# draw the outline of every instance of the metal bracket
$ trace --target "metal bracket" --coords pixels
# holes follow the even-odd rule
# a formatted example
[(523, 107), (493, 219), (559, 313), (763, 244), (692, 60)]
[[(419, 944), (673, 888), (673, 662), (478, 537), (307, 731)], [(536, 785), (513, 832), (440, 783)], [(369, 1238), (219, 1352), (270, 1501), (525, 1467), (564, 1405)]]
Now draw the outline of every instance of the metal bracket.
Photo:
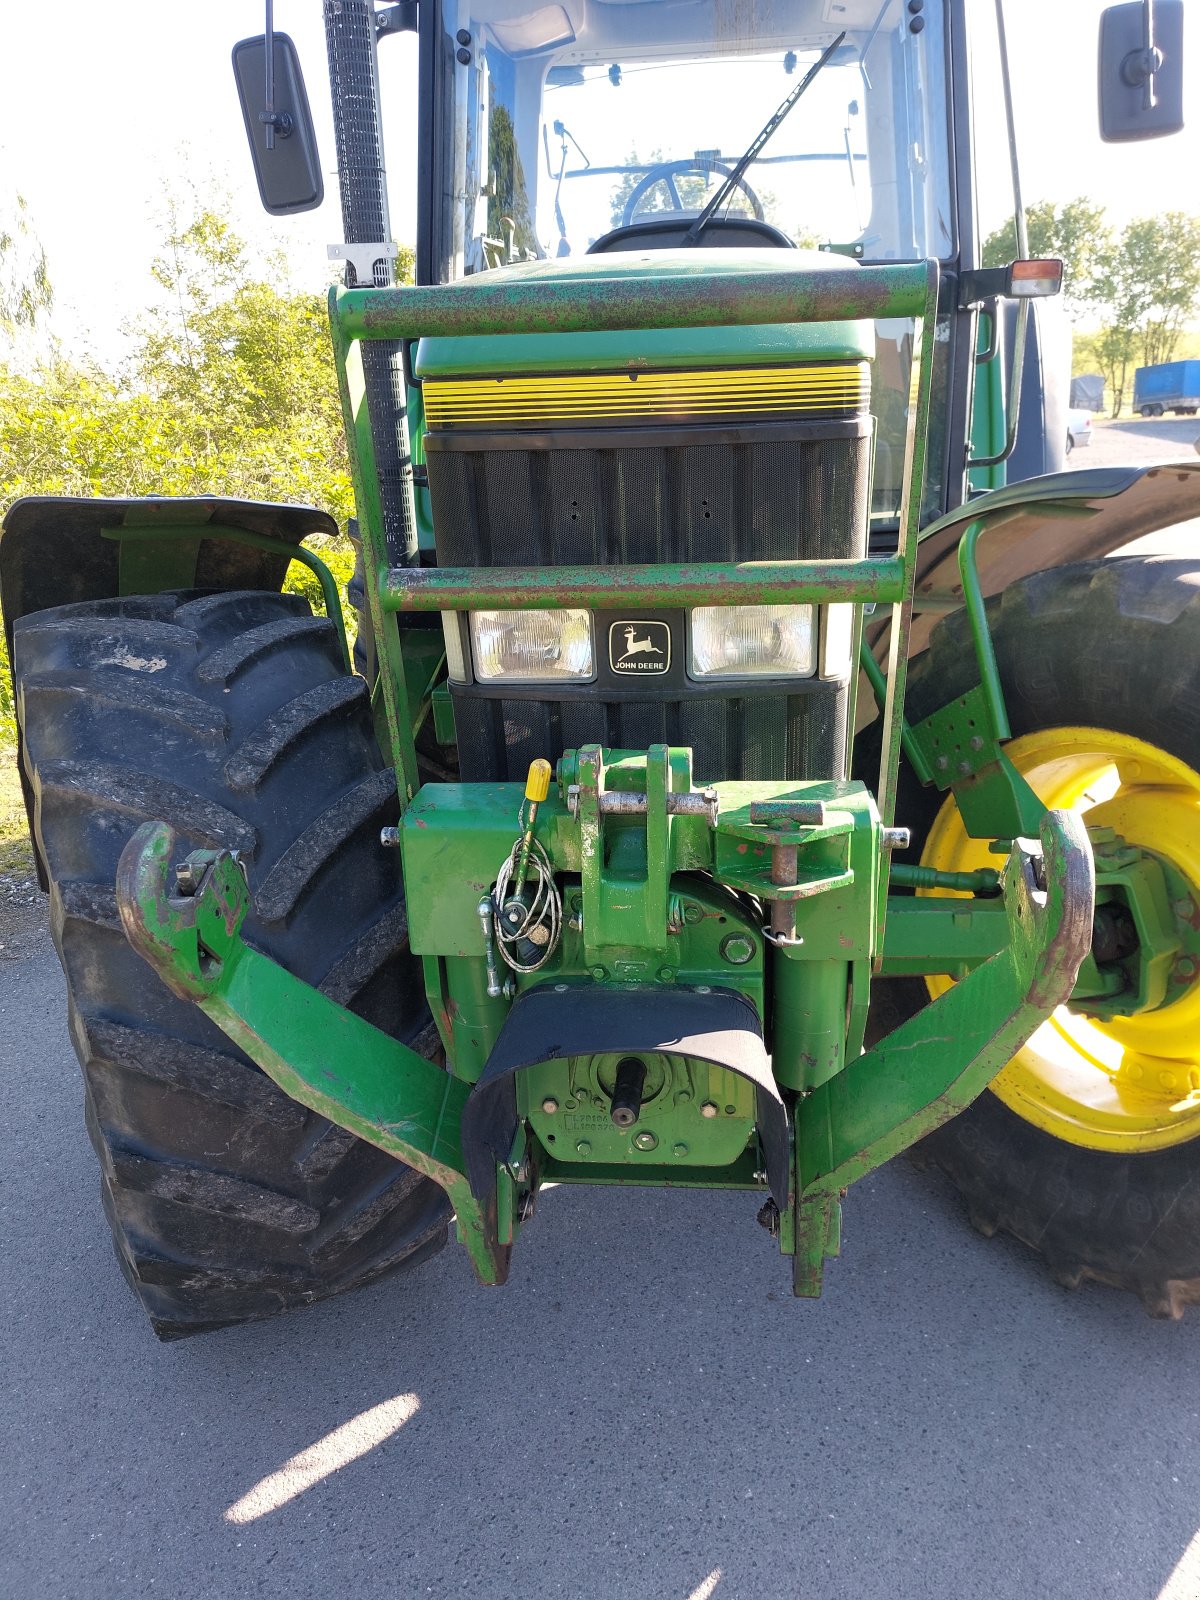
[(374, 14), (374, 25), (377, 38), (404, 32), (417, 32), (419, 25), (419, 9), (418, 0), (399, 0), (399, 2), (380, 7)]
[(398, 246), (392, 240), (378, 243), (330, 243), (327, 247), (327, 259), (345, 261), (352, 267), (355, 280), (353, 287), (376, 287), (375, 268), (380, 261), (389, 263), (384, 287), (388, 287), (392, 276), (390, 264), (398, 255)]
[(993, 719), (990, 700), (982, 684), (909, 729), (910, 737), (934, 783), (941, 791), (952, 789), (968, 836), (975, 838), (1035, 837), (1046, 808), (1005, 753)]

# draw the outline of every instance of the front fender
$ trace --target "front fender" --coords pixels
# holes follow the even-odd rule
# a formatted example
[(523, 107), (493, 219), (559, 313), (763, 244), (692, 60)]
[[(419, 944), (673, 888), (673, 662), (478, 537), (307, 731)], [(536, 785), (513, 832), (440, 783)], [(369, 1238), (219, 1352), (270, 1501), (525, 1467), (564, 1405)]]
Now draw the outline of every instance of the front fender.
[[(1176, 461), (1085, 469), (1035, 477), (979, 496), (925, 528), (920, 535), (916, 585), (917, 602), (910, 637), (909, 660), (926, 650), (930, 634), (944, 610), (920, 611), (920, 598), (933, 595), (962, 599), (956, 560), (958, 547), (967, 526), (982, 519), (989, 527), (976, 552), (983, 596), (995, 595), (1019, 579), (1042, 570), (1109, 555), (1134, 540), (1200, 516), (1200, 460), (1193, 456)], [(881, 660), (886, 656), (888, 620), (883, 618), (867, 632), (874, 655)], [(859, 705), (872, 706), (868, 689)]]
[[(312, 533), (337, 534), (335, 519), (315, 508), (209, 496), (101, 498), (30, 496), (16, 501), (7, 512), (0, 535), (0, 604), (10, 652), (13, 626), (20, 616), (64, 604), (101, 600), (122, 594), (119, 541), (102, 536), (102, 530), (152, 523), (182, 534), (187, 530), (198, 540), (193, 586), (219, 590), (246, 588), (280, 590), (285, 578), (292, 548)], [(279, 541), (279, 554), (220, 539), (217, 530), (223, 528), (262, 535)]]

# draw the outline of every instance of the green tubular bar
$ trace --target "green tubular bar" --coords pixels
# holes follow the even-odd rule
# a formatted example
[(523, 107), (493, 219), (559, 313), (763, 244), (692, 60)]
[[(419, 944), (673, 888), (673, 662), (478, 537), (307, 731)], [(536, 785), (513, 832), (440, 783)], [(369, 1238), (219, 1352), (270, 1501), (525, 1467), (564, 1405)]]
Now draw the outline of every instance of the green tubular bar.
[[(341, 603), (336, 581), (327, 565), (302, 545), (286, 546), (279, 540), (247, 530), (222, 528), (206, 525), (200, 530), (205, 539), (219, 539), (282, 555), (305, 566), (314, 574), (320, 586), (327, 617), (333, 624), (338, 635), (343, 661), (347, 671), (353, 670)], [(186, 524), (179, 527), (118, 527), (101, 529), (101, 537), (121, 542), (156, 543), (165, 539), (196, 538), (197, 528)]]
[[(1028, 857), (1019, 848), (1010, 859), (1003, 884), (1008, 936), (1002, 948), (806, 1098), (798, 1125), (797, 1155), (801, 1212), (827, 1210), (842, 1190), (957, 1114), (979, 1094), (1057, 1005), (1067, 1001), (1090, 945), (1095, 892), (1092, 852), (1082, 821), (1069, 812), (1048, 811), (1041, 821), (1044, 889), (1038, 889)], [(820, 1227), (799, 1228), (793, 1287), (799, 1295), (819, 1291), (822, 1256), (829, 1253)]]
[(961, 585), (984, 690), (993, 721), (996, 738), (1003, 743), (1012, 736), (997, 662), (986, 617), (986, 607), (978, 574), (976, 558), (976, 545), (989, 524), (981, 520), (971, 523), (966, 529), (958, 547), (957, 558)]
[(824, 603), (836, 600), (899, 602), (904, 595), (904, 564), (896, 559), (877, 560), (710, 563), (683, 566), (635, 565), (614, 569), (600, 567), (391, 569), (382, 583), (381, 600), (385, 611), (420, 612), (486, 608), (506, 609), (553, 609), (570, 604), (605, 609), (624, 605), (690, 607), (732, 603), (750, 605)]
[(680, 278), (647, 276), (552, 282), (521, 282), (519, 275), (480, 274), (458, 284), (418, 288), (331, 290), (331, 317), (336, 333), (346, 340), (379, 339), (394, 341), (428, 336), (582, 332), (708, 326), (841, 321), (924, 316), (930, 268), (922, 263), (890, 266), (852, 267), (800, 276), (795, 270)]

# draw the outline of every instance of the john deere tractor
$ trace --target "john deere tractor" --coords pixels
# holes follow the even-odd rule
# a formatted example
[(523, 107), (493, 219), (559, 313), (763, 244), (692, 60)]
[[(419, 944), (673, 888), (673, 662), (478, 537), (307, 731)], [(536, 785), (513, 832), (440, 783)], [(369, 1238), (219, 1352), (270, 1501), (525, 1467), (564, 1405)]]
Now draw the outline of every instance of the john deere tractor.
[[(31, 827), (63, 967), (104, 1199), (122, 1268), (163, 1338), (266, 1315), (417, 1265), (455, 1230), (482, 1284), (501, 1284), (546, 1183), (623, 1184), (735, 1190), (791, 1265), (796, 1294), (817, 1295), (849, 1184), (915, 1144), (960, 1188), (976, 1224), (1016, 1234), (1065, 1282), (1111, 1282), (1169, 1316), (1200, 1295), (1200, 579), (1194, 560), (1108, 556), (1138, 536), (1200, 513), (1200, 461), (1061, 473), (1066, 379), (1053, 303), (1061, 265), (1029, 258), (1012, 164), (1019, 260), (984, 268), (975, 200), (978, 172), (1004, 142), (1004, 15), (987, 0), (325, 0), (347, 284), (330, 292), (330, 321), (357, 501), (357, 630), (351, 647), (335, 583), (302, 541), (335, 525), (310, 507), (209, 499), (23, 500), (8, 513), (0, 555)], [(295, 50), (269, 27), (233, 51), (263, 203), (278, 215), (320, 203), (323, 177)], [(1109, 137), (1144, 138), (1179, 126), (1181, 6), (1161, 0), (1106, 12), (1100, 42), (1101, 118)], [(406, 134), (417, 185), (417, 287), (393, 287), (376, 66), (392, 35), (416, 31), (421, 95)], [(280, 588), (293, 558), (317, 571), (326, 614)]]

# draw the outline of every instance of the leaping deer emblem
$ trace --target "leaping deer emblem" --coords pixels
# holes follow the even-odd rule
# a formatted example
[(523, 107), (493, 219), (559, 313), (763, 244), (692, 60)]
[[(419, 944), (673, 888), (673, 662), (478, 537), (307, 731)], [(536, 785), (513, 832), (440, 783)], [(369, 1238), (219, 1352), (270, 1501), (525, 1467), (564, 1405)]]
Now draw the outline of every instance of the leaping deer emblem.
[(626, 650), (619, 659), (624, 661), (637, 654), (651, 654), (662, 655), (662, 651), (653, 645), (652, 638), (648, 635), (643, 639), (638, 639), (634, 626), (627, 626), (624, 630), (626, 641)]

